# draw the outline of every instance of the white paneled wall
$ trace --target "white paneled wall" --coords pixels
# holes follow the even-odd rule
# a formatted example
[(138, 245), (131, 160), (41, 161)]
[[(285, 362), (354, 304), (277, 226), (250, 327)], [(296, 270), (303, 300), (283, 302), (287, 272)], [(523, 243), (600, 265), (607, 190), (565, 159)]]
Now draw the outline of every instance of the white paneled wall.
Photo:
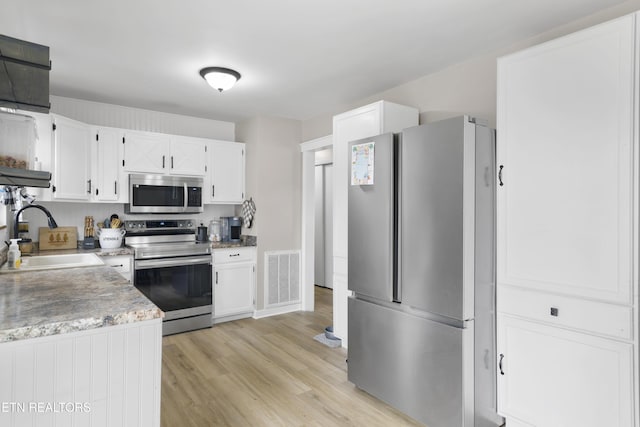
[[(158, 215), (154, 216), (150, 215), (128, 215), (124, 214), (124, 204), (106, 203), (85, 203), (63, 202), (37, 202), (50, 210), (54, 218), (59, 226), (76, 226), (78, 229), (78, 235), (79, 239), (83, 239), (84, 217), (88, 215), (93, 216), (95, 222), (101, 221), (115, 213), (122, 219), (158, 219)], [(235, 215), (235, 206), (231, 205), (204, 205), (204, 213), (189, 215), (169, 215), (173, 218), (178, 219), (188, 218), (194, 220), (198, 225), (201, 221), (207, 227), (210, 220), (225, 216), (231, 216)], [(38, 227), (47, 227), (47, 221), (46, 217), (42, 212), (35, 209), (29, 209), (24, 212), (23, 219), (29, 222), (29, 235), (34, 241), (38, 241)]]
[(76, 120), (93, 125), (122, 128), (134, 130), (216, 139), (231, 141), (235, 141), (235, 123), (166, 113), (75, 99), (56, 96), (51, 96), (52, 112)]
[(0, 405), (0, 426), (126, 427), (131, 426), (159, 427), (160, 422), (161, 352), (162, 346), (161, 319), (146, 321), (79, 332), (5, 343), (0, 346)]

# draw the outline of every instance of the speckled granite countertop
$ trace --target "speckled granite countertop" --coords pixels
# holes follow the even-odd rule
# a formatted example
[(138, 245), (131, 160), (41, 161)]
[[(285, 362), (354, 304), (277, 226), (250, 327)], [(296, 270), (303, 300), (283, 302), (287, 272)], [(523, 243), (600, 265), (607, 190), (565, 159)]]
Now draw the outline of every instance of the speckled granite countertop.
[(230, 248), (239, 247), (253, 247), (257, 246), (257, 237), (249, 235), (241, 235), (241, 242), (211, 242), (212, 249)]
[(106, 266), (9, 273), (1, 275), (0, 292), (0, 343), (5, 342), (73, 332), (164, 317), (162, 311), (152, 303), (134, 287), (128, 283), (112, 268)]

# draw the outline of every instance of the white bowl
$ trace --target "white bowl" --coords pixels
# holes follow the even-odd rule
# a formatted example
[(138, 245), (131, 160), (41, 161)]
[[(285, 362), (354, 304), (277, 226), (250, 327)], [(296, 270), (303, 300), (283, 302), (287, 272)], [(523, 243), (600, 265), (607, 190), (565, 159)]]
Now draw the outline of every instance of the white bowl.
[(105, 249), (116, 248), (122, 246), (123, 238), (126, 230), (119, 228), (105, 228), (101, 229), (98, 229), (97, 233), (99, 240), (101, 248), (107, 248)]

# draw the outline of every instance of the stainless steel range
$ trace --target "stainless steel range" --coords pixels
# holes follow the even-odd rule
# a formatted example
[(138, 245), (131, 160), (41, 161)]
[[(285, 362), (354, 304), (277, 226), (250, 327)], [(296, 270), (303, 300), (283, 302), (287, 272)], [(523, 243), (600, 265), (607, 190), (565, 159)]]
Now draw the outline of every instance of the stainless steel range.
[(196, 242), (196, 228), (191, 220), (134, 220), (125, 222), (125, 244), (134, 249), (134, 286), (166, 313), (163, 323), (163, 336), (212, 326), (212, 265), (211, 248), (209, 244)]

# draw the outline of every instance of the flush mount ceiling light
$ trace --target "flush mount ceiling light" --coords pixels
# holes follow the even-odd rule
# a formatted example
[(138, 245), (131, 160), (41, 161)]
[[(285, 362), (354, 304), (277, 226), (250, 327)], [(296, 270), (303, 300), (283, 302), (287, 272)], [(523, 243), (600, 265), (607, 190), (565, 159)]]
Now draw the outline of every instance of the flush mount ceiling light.
[(200, 74), (207, 82), (211, 86), (221, 92), (230, 89), (241, 77), (240, 73), (231, 69), (219, 67), (207, 67), (200, 70)]

